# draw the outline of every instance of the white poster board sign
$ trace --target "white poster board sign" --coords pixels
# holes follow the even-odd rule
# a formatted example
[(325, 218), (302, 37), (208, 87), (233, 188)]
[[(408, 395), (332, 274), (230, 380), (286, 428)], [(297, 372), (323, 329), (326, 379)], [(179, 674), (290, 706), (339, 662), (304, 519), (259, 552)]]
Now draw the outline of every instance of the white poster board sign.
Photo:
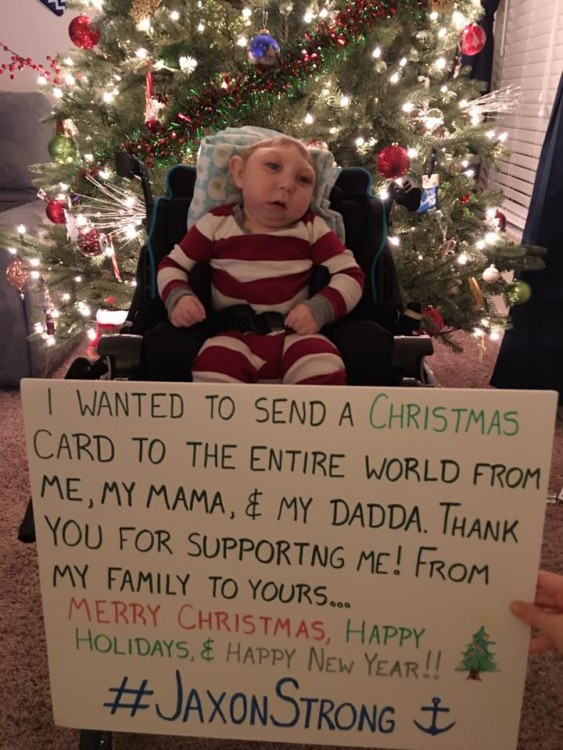
[(508, 611), (512, 598), (532, 599), (539, 560), (557, 397), (549, 392), (262, 386), (231, 386), (121, 382), (25, 380), (22, 387), (55, 723), (77, 728), (380, 748), (467, 750), (515, 750), (527, 660), (528, 632)]

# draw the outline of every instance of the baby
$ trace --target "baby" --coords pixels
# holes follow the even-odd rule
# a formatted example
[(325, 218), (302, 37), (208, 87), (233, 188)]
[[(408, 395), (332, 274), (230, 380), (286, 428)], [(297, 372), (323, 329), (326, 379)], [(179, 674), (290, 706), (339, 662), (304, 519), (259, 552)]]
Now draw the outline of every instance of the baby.
[[(316, 180), (316, 174), (307, 148), (295, 139), (281, 136), (258, 142), (230, 160), (229, 168), (235, 185), (242, 192), (242, 204), (229, 204), (212, 210), (200, 219), (159, 265), (157, 280), (159, 292), (174, 326), (189, 327), (206, 319), (206, 310), (190, 288), (189, 277), (195, 264), (204, 260), (211, 265), (211, 299), (213, 311), (246, 303), (256, 314), (279, 313), (267, 319), (279, 320), (265, 335), (253, 331), (227, 330), (206, 340), (192, 367), (193, 382), (280, 382), (290, 384), (345, 384), (346, 376), (343, 361), (336, 347), (318, 331), (325, 325), (340, 318), (354, 307), (362, 295), (364, 276), (354, 257), (325, 222), (309, 209)], [(309, 283), (314, 266), (324, 266), (329, 278), (327, 285), (309, 299)]]

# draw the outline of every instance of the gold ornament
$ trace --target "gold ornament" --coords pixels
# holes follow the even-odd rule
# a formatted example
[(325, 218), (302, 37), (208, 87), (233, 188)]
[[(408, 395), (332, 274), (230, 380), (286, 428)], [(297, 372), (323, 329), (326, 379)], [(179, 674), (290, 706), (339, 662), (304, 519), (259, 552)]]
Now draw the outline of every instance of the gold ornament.
[(479, 285), (475, 277), (469, 277), (468, 282), (470, 289), (476, 303), (477, 309), (481, 310), (485, 308), (484, 301), (484, 297)]
[(162, 0), (132, 0), (130, 11), (130, 15), (137, 24), (145, 18), (151, 18), (160, 4)]
[(429, 10), (444, 13), (452, 12), (454, 4), (454, 0), (429, 0)]
[(15, 258), (8, 266), (6, 269), (6, 277), (9, 283), (22, 294), (28, 277), (28, 273), (24, 268), (23, 264), (19, 258)]

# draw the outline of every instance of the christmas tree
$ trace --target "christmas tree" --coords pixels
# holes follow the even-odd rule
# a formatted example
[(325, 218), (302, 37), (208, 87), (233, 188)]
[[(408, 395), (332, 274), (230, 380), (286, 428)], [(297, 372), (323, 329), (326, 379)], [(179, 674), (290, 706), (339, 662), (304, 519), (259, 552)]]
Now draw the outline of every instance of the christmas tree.
[(494, 660), (494, 654), (491, 653), (490, 648), (495, 643), (490, 641), (484, 627), (480, 627), (478, 631), (473, 634), (471, 642), (463, 652), (460, 665), (456, 669), (459, 671), (465, 671), (469, 673), (467, 679), (480, 680), (480, 674), (484, 672), (495, 672), (499, 671)]
[[(144, 209), (140, 184), (117, 177), (114, 166), (115, 152), (125, 151), (147, 165), (155, 194), (165, 193), (165, 172), (177, 162), (195, 163), (201, 137), (227, 126), (254, 125), (280, 130), (309, 143), (328, 145), (340, 166), (362, 166), (372, 174), (372, 191), (391, 207), (389, 233), (405, 301), (423, 310), (422, 328), (447, 340), (450, 332), (459, 329), (495, 336), (507, 323), (496, 302), (503, 295), (510, 305), (525, 302), (530, 287), (503, 277), (502, 271), (542, 268), (541, 250), (513, 244), (504, 232), (501, 195), (479, 190), (476, 177), (481, 164), (494, 161), (503, 149), (502, 134), (495, 132), (492, 117), (497, 110), (515, 103), (510, 91), (482, 97), (483, 85), (470, 79), (460, 62), (460, 53), (477, 54), (484, 42), (478, 21), (480, 0), (360, 0), (356, 2), (284, 0), (280, 2), (205, 0), (69, 0), (68, 8), (83, 12), (68, 25), (72, 51), (43, 67), (42, 88), (54, 95), (53, 118), (58, 129), (50, 144), (51, 163), (35, 166), (51, 227), (47, 237), (35, 238), (22, 232), (1, 239), (17, 252), (12, 270), (20, 282), (32, 267), (48, 288), (47, 316), (59, 337), (92, 325), (98, 308), (127, 309), (132, 296), (138, 253), (146, 237), (143, 227)], [(424, 188), (421, 207), (392, 204), (405, 178)]]

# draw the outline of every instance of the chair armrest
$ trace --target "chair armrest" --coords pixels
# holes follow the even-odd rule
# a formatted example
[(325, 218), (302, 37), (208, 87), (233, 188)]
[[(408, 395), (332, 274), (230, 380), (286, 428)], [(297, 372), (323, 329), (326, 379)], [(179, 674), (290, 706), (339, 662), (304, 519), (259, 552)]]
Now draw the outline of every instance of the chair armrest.
[(424, 357), (433, 354), (434, 350), (431, 337), (427, 335), (402, 336), (394, 336), (393, 359), (393, 367), (402, 374), (403, 379), (412, 380), (416, 381), (421, 384), (425, 382), (427, 378), (424, 369)]
[(401, 335), (394, 337), (394, 353), (399, 359), (403, 356), (427, 356), (433, 354), (434, 350), (432, 340), (430, 336), (426, 335), (406, 336)]
[(108, 379), (138, 379), (141, 369), (143, 337), (139, 335), (118, 333), (101, 335), (97, 348), (97, 353), (106, 360), (108, 367)]

